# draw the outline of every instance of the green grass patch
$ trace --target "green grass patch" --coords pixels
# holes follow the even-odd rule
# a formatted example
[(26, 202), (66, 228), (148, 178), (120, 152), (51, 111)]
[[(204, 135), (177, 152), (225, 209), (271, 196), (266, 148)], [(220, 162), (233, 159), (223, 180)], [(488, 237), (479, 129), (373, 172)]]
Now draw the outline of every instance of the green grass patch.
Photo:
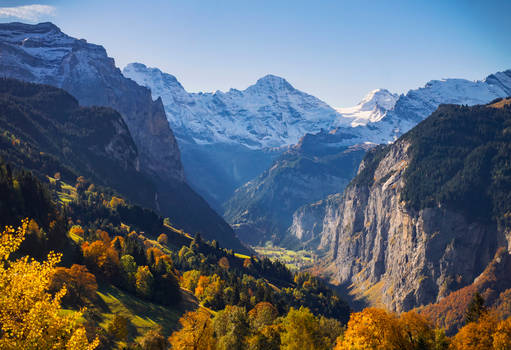
[(117, 314), (128, 318), (135, 329), (134, 339), (138, 339), (154, 327), (161, 326), (163, 330), (163, 335), (170, 336), (177, 327), (179, 319), (185, 311), (196, 308), (197, 304), (186, 295), (180, 305), (174, 308), (160, 305), (141, 299), (136, 296), (123, 291), (111, 285), (101, 285), (97, 293), (102, 302), (99, 310), (101, 319), (100, 324), (102, 328), (107, 329), (109, 323), (114, 317)]
[(258, 246), (252, 247), (257, 253), (258, 255), (267, 257), (273, 260), (278, 260), (285, 264), (289, 268), (293, 270), (300, 270), (308, 268), (312, 266), (314, 262), (314, 258), (311, 252), (306, 250), (302, 250), (296, 251), (287, 249), (269, 244), (263, 246)]

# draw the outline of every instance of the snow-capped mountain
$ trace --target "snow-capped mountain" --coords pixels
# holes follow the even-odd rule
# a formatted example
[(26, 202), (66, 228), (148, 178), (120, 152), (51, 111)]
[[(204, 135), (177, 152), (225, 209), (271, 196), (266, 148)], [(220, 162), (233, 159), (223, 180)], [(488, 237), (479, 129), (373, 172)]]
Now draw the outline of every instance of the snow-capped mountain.
[(296, 143), (305, 133), (318, 132), (322, 129), (329, 129), (340, 116), (333, 108), (317, 98), (296, 89), (284, 79), (273, 75), (268, 75), (260, 79), (253, 85), (242, 91), (233, 88), (226, 92), (218, 91), (211, 93), (187, 93), (175, 77), (156, 68), (149, 68), (139, 63), (132, 63), (123, 69), (124, 75), (151, 89), (154, 98), (161, 97), (167, 113), (167, 117), (178, 138), (192, 140), (197, 144), (230, 143), (240, 144), (251, 149), (288, 146)]
[(422, 88), (411, 90), (405, 95), (400, 97), (396, 103), (393, 112), (394, 116), (398, 118), (420, 121), (431, 114), (441, 104), (459, 104), (468, 105), (485, 104), (496, 98), (509, 96), (511, 87), (511, 70), (496, 73), (481, 81), (471, 81), (463, 79), (453, 79), (433, 80), (429, 82)]
[(331, 147), (341, 147), (368, 142), (378, 144), (391, 142), (423, 120), (436, 110), (440, 104), (457, 104), (468, 105), (485, 104), (497, 98), (510, 96), (511, 92), (511, 70), (493, 74), (481, 81), (472, 81), (464, 79), (454, 79), (432, 80), (423, 87), (409, 91), (406, 95), (397, 96), (385, 90), (376, 90), (371, 93), (356, 107), (336, 109), (341, 113), (343, 118), (348, 118), (352, 121), (350, 127), (342, 126), (317, 133), (317, 140)]
[(343, 108), (339, 108), (335, 109), (342, 115), (342, 121), (349, 120), (352, 127), (358, 127), (356, 126), (366, 125), (370, 122), (372, 123), (377, 122), (383, 118), (387, 112), (393, 108), (400, 95), (392, 93), (385, 89), (377, 89), (372, 91), (367, 95), (364, 98), (359, 104), (353, 107)]

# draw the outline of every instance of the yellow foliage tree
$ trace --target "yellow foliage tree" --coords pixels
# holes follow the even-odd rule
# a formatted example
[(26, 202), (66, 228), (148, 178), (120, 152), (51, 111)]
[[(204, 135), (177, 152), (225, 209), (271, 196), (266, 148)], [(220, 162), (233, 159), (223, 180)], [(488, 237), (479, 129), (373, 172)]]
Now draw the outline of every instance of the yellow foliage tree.
[(502, 350), (511, 349), (511, 316), (505, 320), (500, 322), (493, 336), (493, 348), (496, 350)]
[(90, 344), (87, 339), (85, 330), (79, 322), (82, 312), (73, 312), (62, 315), (61, 298), (66, 294), (66, 288), (62, 289), (53, 296), (47, 292), (56, 266), (60, 260), (61, 255), (53, 253), (49, 254), (47, 260), (42, 263), (33, 260), (28, 257), (24, 257), (14, 261), (9, 260), (11, 254), (17, 250), (24, 239), (29, 220), (22, 220), (22, 225), (16, 230), (11, 227), (6, 227), (0, 238), (0, 325), (1, 329), (0, 342), (0, 349), (67, 349), (90, 350), (94, 349), (100, 344), (97, 339)]
[(180, 318), (179, 322), (182, 327), (179, 331), (174, 332), (169, 339), (172, 349), (183, 350), (210, 350), (215, 349), (216, 345), (215, 339), (213, 336), (213, 328), (211, 318), (209, 313), (202, 309), (192, 312), (188, 312)]
[(480, 350), (493, 349), (493, 332), (497, 327), (498, 321), (494, 315), (490, 314), (483, 314), (477, 322), (470, 322), (462, 328), (459, 331), (453, 338), (451, 344), (451, 349), (456, 350)]
[(376, 308), (367, 308), (360, 312), (351, 314), (344, 336), (340, 338), (335, 348), (336, 350), (375, 349), (389, 350), (394, 349), (408, 349), (403, 339), (401, 330), (397, 316), (389, 313), (384, 310)]
[(511, 349), (511, 318), (501, 321), (499, 321), (495, 312), (487, 312), (481, 316), (477, 322), (470, 322), (462, 328), (459, 331), (453, 338), (451, 344), (451, 350), (458, 350), (465, 349), (470, 350), (474, 349), (487, 350), (504, 350)]
[(125, 205), (125, 201), (121, 198), (113, 196), (110, 201), (109, 204), (109, 205), (112, 209), (116, 209), (119, 205)]

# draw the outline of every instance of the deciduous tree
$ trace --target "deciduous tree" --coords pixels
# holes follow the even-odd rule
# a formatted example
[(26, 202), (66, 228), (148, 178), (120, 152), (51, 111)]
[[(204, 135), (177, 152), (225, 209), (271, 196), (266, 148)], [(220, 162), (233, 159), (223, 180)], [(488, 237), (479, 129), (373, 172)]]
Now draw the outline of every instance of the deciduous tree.
[(8, 226), (0, 236), (0, 348), (5, 349), (67, 349), (90, 350), (96, 348), (98, 344), (97, 339), (91, 343), (87, 340), (85, 329), (78, 323), (82, 312), (70, 312), (62, 315), (61, 300), (66, 292), (65, 287), (52, 296), (48, 293), (51, 277), (55, 270), (55, 266), (60, 260), (60, 255), (52, 253), (48, 255), (47, 260), (41, 263), (26, 257), (13, 261), (8, 258), (17, 250), (25, 237), (28, 220), (24, 220), (20, 228), (16, 230)]

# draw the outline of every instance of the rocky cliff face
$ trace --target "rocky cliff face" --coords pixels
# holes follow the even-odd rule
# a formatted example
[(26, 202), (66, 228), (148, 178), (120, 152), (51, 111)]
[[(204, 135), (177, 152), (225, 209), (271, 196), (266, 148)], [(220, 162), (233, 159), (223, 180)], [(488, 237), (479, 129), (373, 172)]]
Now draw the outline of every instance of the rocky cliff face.
[(75, 39), (61, 32), (59, 28), (50, 23), (31, 25), (18, 23), (0, 24), (0, 48), (2, 52), (0, 59), (0, 71), (3, 76), (38, 83), (53, 85), (64, 89), (77, 98), (80, 104), (86, 106), (94, 105), (111, 107), (120, 112), (130, 131), (139, 151), (141, 170), (159, 178), (176, 181), (184, 182), (184, 175), (180, 159), (179, 147), (167, 122), (162, 100), (153, 101), (149, 90), (124, 77), (102, 46), (87, 43), (84, 39)]
[(332, 262), (335, 266), (334, 278), (342, 283), (350, 282), (356, 293), (366, 296), (374, 302), (380, 302), (397, 311), (405, 311), (419, 305), (424, 305), (435, 301), (447, 293), (472, 281), (493, 256), (496, 242), (491, 233), (491, 229), (482, 225), (468, 222), (462, 215), (443, 208), (428, 208), (417, 212), (409, 211), (400, 199), (400, 192), (404, 185), (404, 176), (409, 160), (407, 153), (408, 143), (400, 142), (393, 146), (386, 156), (380, 162), (374, 172), (374, 182), (372, 186), (356, 185), (347, 188), (340, 206), (334, 210), (329, 207), (325, 210), (336, 213), (325, 218), (324, 226), (334, 226), (335, 230), (326, 230), (322, 238), (321, 246), (331, 246)]
[[(492, 259), (499, 246), (508, 247), (506, 236), (508, 229), (504, 213), (509, 203), (503, 196), (508, 182), (505, 178), (496, 179), (494, 174), (507, 173), (507, 167), (498, 160), (505, 156), (510, 142), (509, 136), (501, 131), (511, 122), (510, 111), (500, 112), (486, 107), (458, 108), (442, 107), (424, 122), (393, 144), (373, 149), (362, 162), (357, 175), (340, 198), (332, 198), (320, 206), (316, 216), (323, 216), (322, 223), (313, 228), (296, 215), (295, 235), (315, 234), (321, 228), (320, 248), (328, 249), (326, 272), (335, 280), (348, 286), (355, 295), (397, 311), (403, 311), (437, 301), (452, 291), (472, 283)], [(425, 197), (433, 199), (418, 206), (411, 205), (413, 197), (425, 189)], [(417, 168), (422, 178), (414, 184)], [(469, 214), (474, 208), (480, 215)], [(303, 208), (310, 213), (315, 209)], [(488, 162), (481, 168), (482, 161)]]
[(322, 224), (331, 222), (330, 219), (330, 214), (326, 220), (327, 209), (331, 210), (334, 206), (335, 207), (333, 203), (338, 203), (341, 198), (341, 194), (337, 193), (329, 196), (326, 198), (314, 203), (305, 205), (297, 209), (293, 214), (291, 226), (287, 230), (288, 235), (295, 238), (308, 248), (316, 251), (320, 250), (321, 239), (321, 235), (327, 228)]

